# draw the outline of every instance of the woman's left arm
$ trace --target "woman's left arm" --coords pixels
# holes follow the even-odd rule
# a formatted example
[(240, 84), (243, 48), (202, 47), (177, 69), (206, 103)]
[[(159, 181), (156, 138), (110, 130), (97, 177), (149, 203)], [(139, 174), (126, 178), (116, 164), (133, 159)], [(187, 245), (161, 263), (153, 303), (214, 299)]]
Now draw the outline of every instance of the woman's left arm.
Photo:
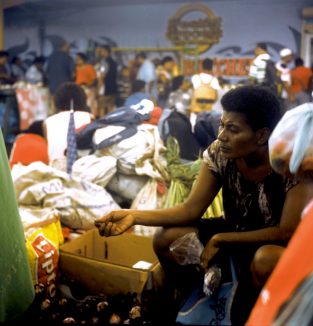
[(279, 225), (258, 230), (253, 231), (220, 233), (213, 236), (204, 248), (201, 258), (202, 266), (206, 268), (222, 248), (236, 250), (236, 245), (241, 248), (245, 244), (257, 245), (270, 244), (286, 244), (293, 234), (299, 223), (302, 212), (306, 206), (313, 198), (313, 182), (310, 180), (301, 181), (287, 192), (285, 201), (282, 212), (281, 220)]

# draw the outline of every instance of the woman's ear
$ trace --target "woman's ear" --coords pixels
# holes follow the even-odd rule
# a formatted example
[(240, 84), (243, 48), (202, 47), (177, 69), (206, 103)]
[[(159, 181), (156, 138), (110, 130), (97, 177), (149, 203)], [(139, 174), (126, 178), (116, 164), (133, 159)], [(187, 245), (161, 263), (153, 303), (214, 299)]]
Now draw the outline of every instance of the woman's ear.
[(257, 139), (258, 144), (263, 145), (267, 143), (271, 133), (270, 129), (265, 127), (265, 128), (258, 129), (256, 133)]

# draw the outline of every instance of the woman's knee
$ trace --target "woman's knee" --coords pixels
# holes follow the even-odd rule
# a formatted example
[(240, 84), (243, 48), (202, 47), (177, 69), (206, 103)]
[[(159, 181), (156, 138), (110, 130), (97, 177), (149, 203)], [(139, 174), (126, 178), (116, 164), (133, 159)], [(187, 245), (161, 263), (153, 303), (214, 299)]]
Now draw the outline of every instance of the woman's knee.
[(190, 227), (182, 227), (180, 228), (175, 227), (171, 228), (163, 228), (157, 231), (154, 236), (153, 241), (153, 246), (154, 250), (157, 254), (162, 252), (169, 251), (169, 248), (172, 243), (177, 239), (182, 236), (190, 232), (197, 232), (196, 228)]
[(280, 246), (274, 245), (264, 245), (257, 250), (254, 256), (251, 266), (251, 270), (254, 282), (256, 287), (263, 287), (263, 286), (274, 269), (280, 258), (285, 248)]

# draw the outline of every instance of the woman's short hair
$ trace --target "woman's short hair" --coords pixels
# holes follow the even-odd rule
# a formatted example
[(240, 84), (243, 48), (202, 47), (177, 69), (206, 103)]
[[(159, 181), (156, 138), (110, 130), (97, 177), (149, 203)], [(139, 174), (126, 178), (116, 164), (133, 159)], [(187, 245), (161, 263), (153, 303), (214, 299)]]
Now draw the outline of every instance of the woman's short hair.
[(247, 122), (255, 132), (256, 130), (267, 127), (271, 131), (274, 129), (281, 117), (281, 109), (279, 99), (269, 88), (262, 86), (252, 86), (241, 86), (229, 91), (222, 97), (221, 102), (224, 111), (240, 113), (245, 116)]
[(58, 87), (55, 93), (54, 97), (54, 101), (55, 107), (57, 111), (66, 111), (71, 109), (72, 104), (74, 111), (83, 111), (90, 112), (90, 109), (87, 104), (87, 97), (85, 92), (83, 88), (79, 85), (73, 82), (65, 82)]

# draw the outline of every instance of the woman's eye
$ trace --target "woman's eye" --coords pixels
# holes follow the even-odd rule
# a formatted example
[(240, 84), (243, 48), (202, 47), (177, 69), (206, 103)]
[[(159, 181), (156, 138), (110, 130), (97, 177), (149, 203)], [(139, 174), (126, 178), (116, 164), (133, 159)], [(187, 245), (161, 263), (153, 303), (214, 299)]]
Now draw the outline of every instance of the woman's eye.
[(229, 126), (225, 126), (225, 130), (226, 129), (231, 132), (234, 132), (235, 133), (239, 131), (238, 127), (233, 125), (227, 125)]

